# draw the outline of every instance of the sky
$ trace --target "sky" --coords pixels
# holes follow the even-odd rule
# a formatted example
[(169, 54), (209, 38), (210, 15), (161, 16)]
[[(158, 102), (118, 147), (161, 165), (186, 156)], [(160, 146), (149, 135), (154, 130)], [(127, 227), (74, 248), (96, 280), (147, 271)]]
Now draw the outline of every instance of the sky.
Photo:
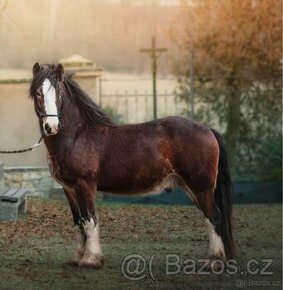
[(169, 5), (178, 5), (180, 2), (180, 0), (94, 0), (95, 2), (103, 4), (108, 3), (127, 3), (131, 3), (139, 5), (140, 3), (141, 5), (148, 4), (152, 4)]
[[(7, 68), (30, 68), (35, 62), (48, 63), (56, 62), (63, 58), (76, 54), (91, 60), (100, 67), (110, 70), (132, 72), (142, 72), (150, 70), (150, 60), (145, 54), (140, 53), (140, 49), (150, 47), (152, 35), (155, 35), (158, 47), (168, 47), (168, 53), (164, 53), (159, 61), (160, 71), (168, 73), (171, 68), (171, 57), (175, 50), (169, 36), (169, 30), (179, 6), (157, 5), (166, 0), (118, 0), (84, 0), (80, 1), (74, 0), (8, 0), (6, 7), (0, 14), (0, 67)], [(141, 5), (131, 5), (137, 2)], [(155, 2), (156, 5), (148, 5)], [(0, 10), (2, 0), (0, 0)]]

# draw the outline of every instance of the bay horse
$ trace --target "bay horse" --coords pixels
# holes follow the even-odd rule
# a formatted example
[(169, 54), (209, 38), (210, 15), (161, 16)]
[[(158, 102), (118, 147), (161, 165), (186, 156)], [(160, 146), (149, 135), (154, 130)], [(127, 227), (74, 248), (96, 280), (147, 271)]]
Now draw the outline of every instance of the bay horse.
[(95, 206), (95, 199), (96, 191), (133, 195), (158, 191), (164, 188), (169, 189), (177, 185), (183, 189), (203, 213), (209, 230), (209, 245), (208, 254), (210, 258), (219, 258), (224, 261), (233, 257), (233, 239), (231, 221), (232, 204), (231, 197), (231, 184), (226, 155), (221, 136), (214, 130), (208, 128), (201, 124), (183, 117), (168, 117), (144, 123), (132, 125), (117, 125), (107, 116), (103, 112), (69, 75), (64, 74), (64, 69), (61, 64), (53, 65), (40, 65), (36, 63), (33, 67), (33, 77), (30, 89), (30, 95), (34, 101), (35, 112), (39, 120), (40, 129), (44, 134), (44, 142), (47, 148), (49, 169), (54, 179), (62, 185), (71, 209), (74, 222), (79, 228), (80, 240), (71, 264), (86, 267), (100, 268), (103, 264), (103, 258), (99, 238), (98, 221)]

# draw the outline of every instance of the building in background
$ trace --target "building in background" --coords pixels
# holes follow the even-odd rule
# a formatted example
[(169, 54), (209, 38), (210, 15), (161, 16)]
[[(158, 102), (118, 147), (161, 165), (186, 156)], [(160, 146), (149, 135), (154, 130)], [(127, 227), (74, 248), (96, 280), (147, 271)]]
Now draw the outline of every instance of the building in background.
[(94, 62), (83, 57), (79, 55), (73, 55), (71, 56), (57, 61), (62, 64), (64, 68), (65, 73), (69, 73), (74, 74), (73, 77), (74, 80), (79, 83), (83, 90), (84, 90), (98, 103), (99, 92), (98, 94), (98, 84), (97, 80), (102, 76), (102, 68), (97, 67)]

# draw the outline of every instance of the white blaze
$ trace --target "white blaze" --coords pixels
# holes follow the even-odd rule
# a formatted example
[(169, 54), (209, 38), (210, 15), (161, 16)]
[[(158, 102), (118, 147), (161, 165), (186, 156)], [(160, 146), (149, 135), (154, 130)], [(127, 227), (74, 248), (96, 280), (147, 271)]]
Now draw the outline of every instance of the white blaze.
[[(49, 79), (45, 79), (44, 83), (43, 81), (42, 89), (44, 97), (45, 109), (47, 115), (58, 115), (58, 113), (56, 103), (56, 91), (54, 87), (51, 83)], [(48, 123), (52, 129), (53, 130), (57, 130), (57, 129), (59, 122), (58, 117), (47, 117), (45, 123)]]

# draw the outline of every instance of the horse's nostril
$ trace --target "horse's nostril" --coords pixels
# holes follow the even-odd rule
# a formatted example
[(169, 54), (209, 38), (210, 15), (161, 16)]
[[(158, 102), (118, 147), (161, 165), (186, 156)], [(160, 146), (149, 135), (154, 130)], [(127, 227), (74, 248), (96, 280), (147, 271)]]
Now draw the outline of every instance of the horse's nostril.
[(52, 128), (51, 127), (47, 122), (45, 125), (45, 129), (47, 133), (51, 133)]
[(58, 123), (58, 128), (57, 126), (58, 130), (60, 130), (61, 126), (61, 125), (62, 124)]

